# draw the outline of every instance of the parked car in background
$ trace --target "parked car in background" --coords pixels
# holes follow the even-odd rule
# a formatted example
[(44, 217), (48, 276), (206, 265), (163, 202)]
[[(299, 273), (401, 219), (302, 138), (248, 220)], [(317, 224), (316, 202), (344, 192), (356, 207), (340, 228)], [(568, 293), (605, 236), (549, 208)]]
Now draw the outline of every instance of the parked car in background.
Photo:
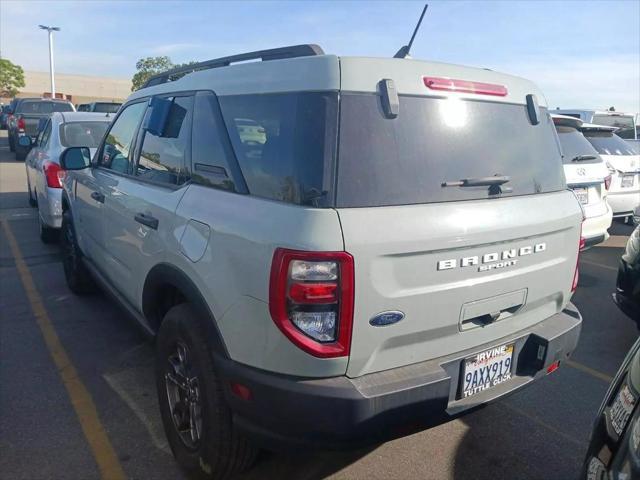
[(10, 105), (3, 105), (0, 111), (0, 129), (5, 130), (8, 128), (8, 120), (11, 109)]
[(564, 171), (568, 187), (572, 189), (582, 206), (585, 216), (582, 228), (582, 235), (585, 240), (585, 249), (609, 239), (609, 235), (607, 231), (612, 221), (612, 210), (606, 200), (609, 186), (612, 178), (603, 159), (579, 130), (585, 124), (582, 120), (572, 117), (552, 114), (552, 116), (559, 139), (563, 156)]
[(628, 140), (636, 140), (640, 137), (640, 133), (636, 127), (636, 123), (637, 115), (635, 114), (604, 110), (606, 111), (592, 110), (570, 109), (556, 109), (552, 113), (562, 115), (573, 116), (582, 120), (586, 123), (590, 123), (605, 126), (616, 127), (616, 134), (621, 138)]
[(614, 299), (618, 307), (637, 322), (640, 328), (640, 225), (638, 225), (628, 239), (624, 253), (620, 259), (617, 280), (616, 291), (614, 295)]
[(190, 66), (151, 78), (120, 109), (93, 158), (86, 148), (67, 148), (60, 158), (65, 170), (61, 244), (66, 283), (73, 292), (86, 293), (94, 280), (114, 295), (156, 340), (156, 385), (165, 435), (180, 466), (198, 478), (225, 478), (253, 463), (256, 443), (272, 448), (279, 443), (343, 446), (381, 441), (414, 427), (446, 421), (547, 376), (575, 351), (581, 328), (581, 315), (570, 300), (578, 280), (577, 264), (583, 214), (574, 194), (566, 188), (557, 137), (541, 91), (528, 80), (488, 70), (398, 58), (340, 57), (326, 54), (316, 45), (301, 45), (222, 58)]
[(10, 122), (8, 135), (10, 148), (15, 154), (17, 160), (24, 160), (30, 148), (18, 144), (18, 138), (21, 136), (30, 136), (33, 143), (38, 132), (38, 126), (41, 118), (46, 117), (55, 112), (72, 112), (76, 110), (70, 101), (46, 98), (27, 98), (18, 100), (13, 110), (13, 117)]
[(640, 156), (631, 144), (617, 136), (614, 131), (600, 126), (593, 126), (585, 125), (581, 130), (589, 142), (593, 145), (605, 162), (612, 176), (611, 184), (607, 200), (612, 208), (615, 218), (621, 218), (627, 221), (632, 219), (634, 210), (640, 205)]
[(110, 113), (116, 113), (122, 104), (117, 102), (94, 102), (92, 103), (84, 104), (86, 109), (85, 111), (89, 112)]
[(88, 112), (89, 110), (89, 104), (79, 104), (77, 105), (76, 106), (76, 111), (81, 112)]
[(638, 339), (631, 348), (610, 385), (596, 416), (582, 472), (582, 480), (636, 480), (640, 478), (640, 339)]
[[(56, 113), (52, 114), (45, 122), (44, 128), (39, 132), (25, 161), (25, 165), (27, 176), (28, 196), (29, 204), (38, 208), (40, 231), (40, 236), (43, 242), (48, 243), (57, 239), (62, 217), (60, 176), (64, 174), (59, 164), (59, 155), (66, 147), (83, 146), (90, 147), (92, 154), (105, 133), (112, 118), (104, 114), (71, 112), (67, 113)], [(21, 141), (31, 140), (26, 135)]]
[(614, 133), (614, 127), (609, 127), (590, 125), (584, 125), (580, 128), (586, 138), (593, 146), (605, 161), (612, 178), (607, 200), (613, 211), (613, 217), (631, 219), (634, 211), (640, 203), (640, 156), (634, 150), (632, 146)]

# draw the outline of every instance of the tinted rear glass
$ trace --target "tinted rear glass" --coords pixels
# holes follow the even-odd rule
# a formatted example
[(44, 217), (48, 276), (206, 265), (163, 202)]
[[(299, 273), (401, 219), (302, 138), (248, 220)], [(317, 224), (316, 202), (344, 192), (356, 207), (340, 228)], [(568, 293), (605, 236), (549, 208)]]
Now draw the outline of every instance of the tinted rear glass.
[(586, 155), (593, 155), (597, 157), (596, 159), (589, 161), (582, 161), (579, 163), (597, 163), (602, 161), (597, 152), (594, 148), (584, 136), (584, 135), (574, 128), (566, 126), (557, 126), (556, 128), (559, 138), (563, 155), (563, 163), (568, 164), (572, 164), (574, 159), (579, 156)]
[(117, 103), (95, 103), (93, 110), (93, 112), (108, 113), (116, 113), (118, 110), (121, 104)]
[(626, 139), (635, 139), (635, 121), (633, 116), (609, 115), (594, 115), (592, 124), (619, 127), (619, 129), (615, 133), (620, 137)]
[(70, 112), (74, 110), (71, 104), (62, 102), (33, 101), (25, 101), (20, 104), (17, 109), (17, 113), (26, 115), (33, 114), (49, 114), (55, 112)]
[(336, 136), (337, 112), (337, 93), (295, 93), (227, 96), (218, 99), (231, 142), (250, 193), (260, 197), (304, 205), (329, 206), (331, 202)]
[(633, 148), (627, 142), (611, 132), (597, 131), (585, 131), (584, 135), (587, 139), (600, 154), (607, 155), (634, 155), (635, 153)]
[(109, 125), (109, 122), (73, 122), (71, 123), (65, 123), (60, 126), (60, 140), (63, 147), (83, 147), (96, 148), (103, 137)]
[(489, 198), (489, 187), (442, 187), (442, 182), (498, 175), (510, 176), (510, 181), (503, 186), (512, 188), (512, 193), (503, 193), (503, 196), (524, 195), (563, 190), (565, 186), (560, 152), (555, 138), (554, 127), (546, 109), (542, 109), (541, 124), (531, 125), (524, 105), (418, 97), (400, 96), (399, 116), (394, 119), (384, 118), (379, 97), (371, 94), (343, 94), (341, 98), (340, 137), (336, 202), (339, 207), (355, 207), (410, 204), (479, 199)]

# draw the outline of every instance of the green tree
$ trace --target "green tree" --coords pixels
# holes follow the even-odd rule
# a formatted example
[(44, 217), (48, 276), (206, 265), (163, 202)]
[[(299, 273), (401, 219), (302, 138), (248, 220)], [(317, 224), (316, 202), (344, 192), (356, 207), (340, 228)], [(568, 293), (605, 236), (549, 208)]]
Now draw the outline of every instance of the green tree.
[(136, 70), (137, 70), (132, 79), (132, 91), (135, 91), (141, 88), (146, 81), (152, 76), (157, 74), (174, 68), (174, 65), (168, 56), (160, 56), (156, 57), (149, 57), (140, 59), (136, 64)]
[(13, 97), (18, 93), (19, 89), (25, 86), (24, 73), (23, 69), (18, 65), (13, 64), (12, 62), (6, 59), (0, 59), (0, 97)]

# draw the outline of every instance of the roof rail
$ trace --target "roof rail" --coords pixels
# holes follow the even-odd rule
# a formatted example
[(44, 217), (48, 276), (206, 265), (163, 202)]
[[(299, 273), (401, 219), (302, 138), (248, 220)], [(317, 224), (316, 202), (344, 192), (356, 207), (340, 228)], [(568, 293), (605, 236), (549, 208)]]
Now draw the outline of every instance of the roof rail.
[(324, 55), (324, 52), (320, 46), (313, 44), (298, 45), (251, 52), (219, 58), (191, 64), (169, 70), (150, 77), (141, 88), (159, 85), (174, 80), (192, 72), (209, 69), (228, 66), (233, 63), (259, 59), (265, 61), (308, 56)]

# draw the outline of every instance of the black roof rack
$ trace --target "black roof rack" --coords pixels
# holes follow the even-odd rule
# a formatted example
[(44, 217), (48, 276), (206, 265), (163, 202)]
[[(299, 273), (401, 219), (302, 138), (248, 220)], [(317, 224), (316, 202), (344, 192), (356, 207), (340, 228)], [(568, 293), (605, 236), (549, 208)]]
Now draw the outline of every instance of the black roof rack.
[(228, 66), (233, 63), (259, 59), (263, 61), (309, 56), (324, 55), (324, 52), (320, 46), (313, 44), (312, 43), (251, 52), (214, 59), (187, 65), (166, 71), (151, 77), (146, 81), (142, 88), (158, 85), (180, 78), (185, 75), (197, 71)]

